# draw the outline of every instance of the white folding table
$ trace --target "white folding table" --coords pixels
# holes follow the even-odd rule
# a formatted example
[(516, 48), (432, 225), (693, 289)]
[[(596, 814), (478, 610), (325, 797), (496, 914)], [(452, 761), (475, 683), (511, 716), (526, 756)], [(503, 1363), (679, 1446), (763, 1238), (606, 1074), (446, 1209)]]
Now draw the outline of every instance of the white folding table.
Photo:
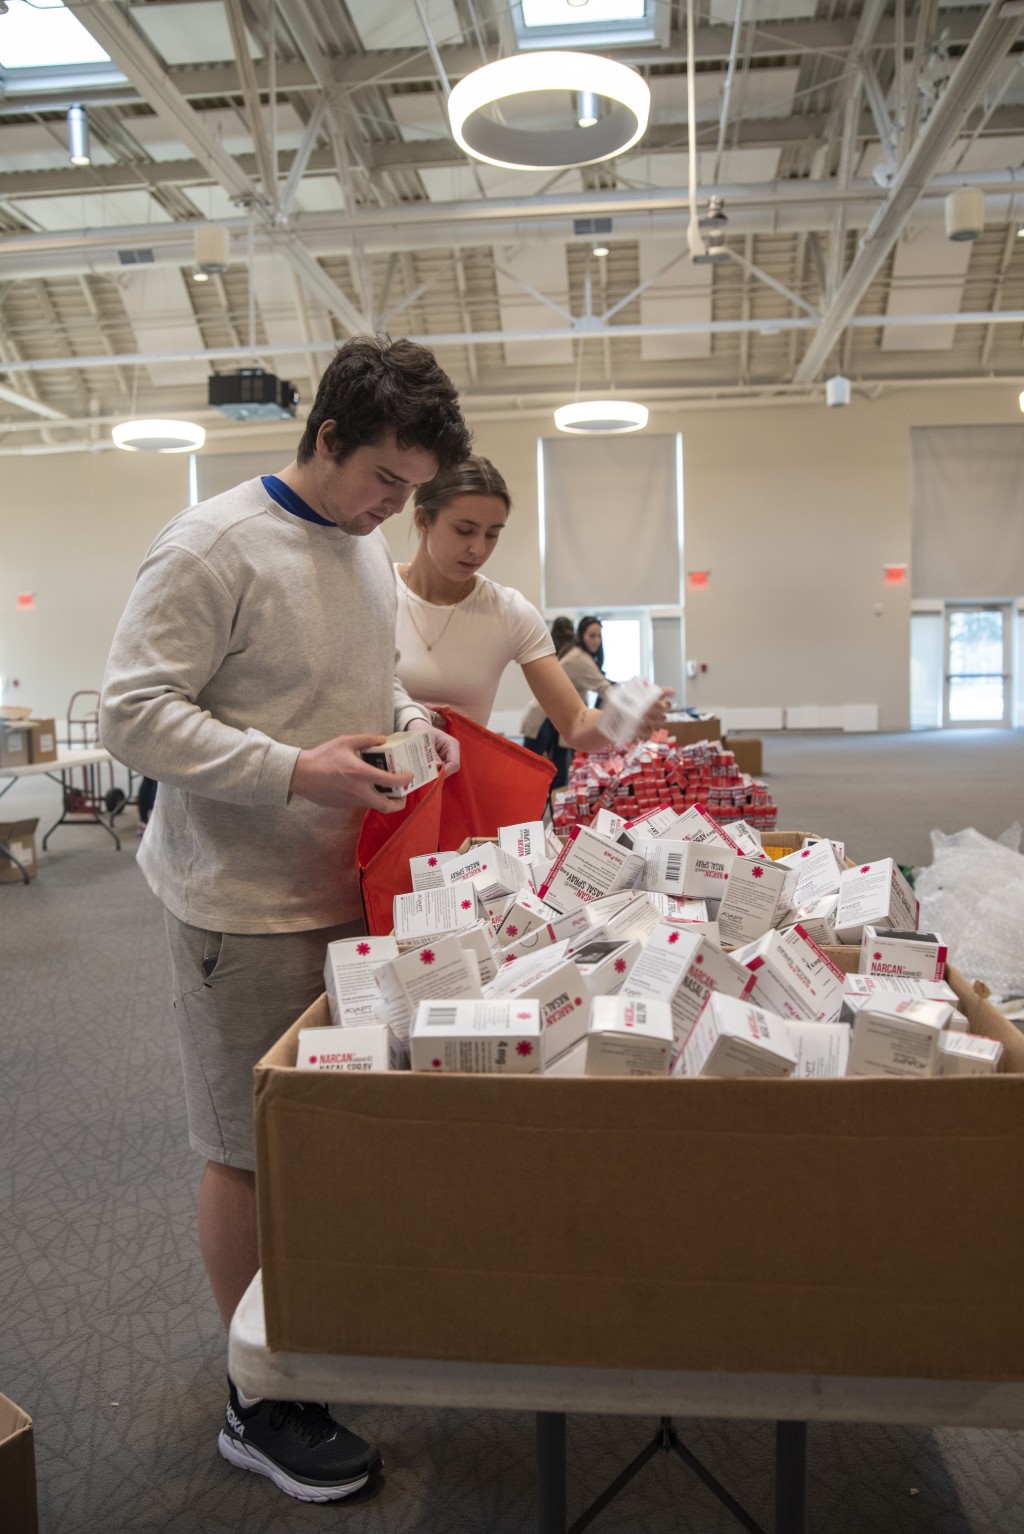
[[(50, 761), (0, 768), (0, 798), (10, 791), (18, 780), (28, 777), (46, 775), (62, 785), (62, 810), (60, 816), (49, 829), (43, 839), (44, 850), (51, 833), (62, 824), (98, 824), (111, 836), (119, 851), (120, 841), (112, 827), (105, 822), (96, 808), (97, 791), (95, 781), (91, 783), (88, 797), (91, 808), (72, 821), (68, 819), (69, 811), (68, 778), (75, 773), (94, 774), (97, 767), (114, 761), (109, 752), (101, 747), (66, 747), (59, 750), (56, 757)], [(19, 861), (11, 855), (6, 843), (0, 841), (0, 849), (22, 872), (24, 884), (29, 882), (28, 874)]]
[[(674, 1438), (670, 1417), (719, 1417), (776, 1421), (775, 1534), (802, 1534), (805, 1526), (806, 1422), (823, 1421), (1013, 1428), (1024, 1427), (1024, 1383), (547, 1367), (281, 1352), (267, 1348), (261, 1273), (256, 1275), (233, 1317), (229, 1333), (229, 1374), (244, 1394), (291, 1400), (344, 1400), (356, 1403), (532, 1411), (537, 1421), (537, 1534), (578, 1534), (658, 1448), (675, 1449), (748, 1530), (760, 1529)], [(568, 1525), (566, 1502), (565, 1417), (574, 1412), (660, 1417), (660, 1435), (582, 1516)]]

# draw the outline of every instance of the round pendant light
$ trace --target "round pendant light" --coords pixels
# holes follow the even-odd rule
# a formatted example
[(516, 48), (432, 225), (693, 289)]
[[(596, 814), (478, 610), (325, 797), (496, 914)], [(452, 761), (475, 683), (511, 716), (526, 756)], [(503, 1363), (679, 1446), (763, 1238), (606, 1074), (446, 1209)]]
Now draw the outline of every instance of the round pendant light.
[[(470, 155), (489, 164), (514, 169), (560, 169), (597, 163), (623, 153), (641, 138), (647, 126), (651, 91), (637, 71), (609, 58), (570, 51), (550, 51), (515, 55), (495, 61), (466, 76), (454, 86), (447, 102), (454, 140)], [(511, 97), (554, 91), (570, 95), (571, 121), (565, 128), (521, 128), (497, 120), (486, 111)], [(583, 96), (596, 102), (597, 121), (578, 124), (576, 105)]]
[(119, 423), (112, 428), (112, 440), (117, 447), (125, 450), (168, 453), (194, 451), (203, 446), (206, 434), (204, 427), (186, 421), (166, 419), (137, 419)]
[(601, 434), (621, 434), (641, 430), (647, 425), (649, 413), (647, 407), (641, 404), (627, 401), (595, 400), (578, 402), (560, 407), (553, 413), (557, 429), (568, 433), (596, 435)]

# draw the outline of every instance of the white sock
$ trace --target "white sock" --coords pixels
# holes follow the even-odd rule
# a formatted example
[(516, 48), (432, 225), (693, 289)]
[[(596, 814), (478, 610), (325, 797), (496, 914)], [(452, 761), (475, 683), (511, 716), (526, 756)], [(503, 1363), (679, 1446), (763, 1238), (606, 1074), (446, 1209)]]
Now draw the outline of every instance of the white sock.
[(251, 1398), (247, 1397), (236, 1384), (235, 1390), (240, 1405), (245, 1409), (249, 1409), (259, 1404), (263, 1398), (259, 1397)]

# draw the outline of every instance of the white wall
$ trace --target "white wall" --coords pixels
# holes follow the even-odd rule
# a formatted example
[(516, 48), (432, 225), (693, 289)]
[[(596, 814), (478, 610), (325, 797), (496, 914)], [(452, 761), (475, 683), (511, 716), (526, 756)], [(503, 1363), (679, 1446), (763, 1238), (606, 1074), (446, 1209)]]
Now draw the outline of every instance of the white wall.
[[(722, 706), (878, 703), (881, 729), (908, 728), (909, 589), (883, 585), (883, 565), (910, 560), (910, 427), (916, 425), (1021, 422), (1014, 389), (1003, 386), (888, 392), (874, 403), (858, 396), (845, 411), (816, 404), (655, 412), (653, 431), (683, 431), (687, 568), (711, 571), (709, 589), (687, 595), (687, 653), (709, 666), (690, 702)], [(142, 555), (157, 530), (187, 502), (186, 460), (106, 453), (5, 459), (0, 500), (0, 674), (21, 680), (16, 692), (6, 685), (3, 698), (62, 716), (73, 689), (99, 686), (107, 645)], [(515, 510), (487, 571), (538, 602), (540, 589), (536, 471), (536, 437), (552, 429), (545, 417), (476, 422), (476, 450), (493, 459), (510, 484)], [(508, 673), (495, 702), (500, 710), (523, 707), (528, 699), (521, 675)], [(409, 559), (414, 548), (408, 512), (388, 532), (395, 559)], [(595, 537), (604, 517), (641, 516), (643, 507), (595, 506)], [(14, 599), (20, 591), (36, 592), (36, 612), (17, 613)], [(287, 460), (288, 449), (270, 444), (268, 470)], [(237, 452), (253, 440), (235, 438), (223, 444)]]
[[(0, 473), (0, 671), (3, 680), (2, 702), (30, 706), (37, 715), (64, 719), (72, 692), (100, 687), (111, 638), (144, 553), (160, 528), (188, 503), (188, 455), (142, 455), (114, 452), (5, 457)], [(17, 611), (17, 594), (34, 592), (35, 610)]]

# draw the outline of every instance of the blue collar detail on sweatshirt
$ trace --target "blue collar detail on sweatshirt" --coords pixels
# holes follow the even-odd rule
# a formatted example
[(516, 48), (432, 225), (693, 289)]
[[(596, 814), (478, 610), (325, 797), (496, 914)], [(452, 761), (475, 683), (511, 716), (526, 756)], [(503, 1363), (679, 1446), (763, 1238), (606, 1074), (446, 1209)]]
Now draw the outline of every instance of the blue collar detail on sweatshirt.
[(262, 477), (261, 481), (265, 489), (274, 501), (290, 513), (304, 520), (327, 527), (336, 527), (335, 523), (317, 513), (293, 490), (277, 476), (269, 475)]

